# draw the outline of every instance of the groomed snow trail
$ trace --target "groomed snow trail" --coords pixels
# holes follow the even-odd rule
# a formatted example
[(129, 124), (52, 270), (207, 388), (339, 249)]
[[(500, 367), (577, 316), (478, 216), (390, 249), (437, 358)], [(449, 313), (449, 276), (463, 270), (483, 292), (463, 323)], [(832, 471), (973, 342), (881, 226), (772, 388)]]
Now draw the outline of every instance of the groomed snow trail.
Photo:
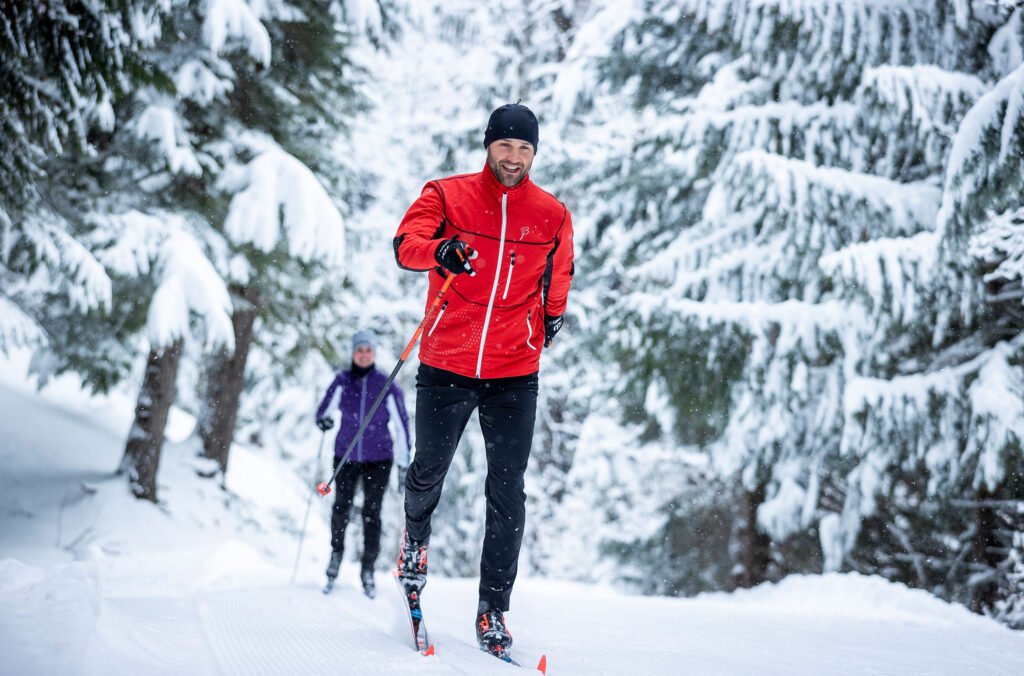
[[(399, 673), (428, 674), (509, 674), (509, 668), (462, 639), (455, 639), (443, 632), (437, 655), (424, 658), (412, 649), (409, 631), (401, 614), (400, 599), (379, 573), (378, 598), (366, 599), (359, 590), (340, 582), (327, 597), (309, 586), (260, 589), (212, 595), (200, 601), (198, 607), (203, 629), (220, 673), (226, 676), (272, 676), (299, 672), (305, 676), (348, 674), (355, 676)], [(466, 621), (465, 634), (472, 638), (472, 624)]]
[(283, 588), (215, 596), (199, 603), (202, 622), (218, 664), (225, 676), (275, 676), (281, 674), (365, 674), (398, 673), (414, 670), (423, 658), (410, 649), (404, 651), (395, 639), (377, 630), (363, 619), (346, 609), (352, 590), (338, 589), (328, 598), (307, 589), (301, 590)]
[[(309, 485), (299, 489), (273, 450), (234, 448), (233, 473), (226, 487), (197, 476), (193, 463), (198, 448), (186, 440), (168, 445), (161, 459), (161, 505), (133, 499), (123, 478), (111, 476), (121, 456), (132, 402), (110, 407), (103, 401), (78, 403), (67, 393), (51, 403), (34, 392), (0, 385), (0, 542), (0, 676), (215, 676), (411, 674), (528, 674), (478, 651), (473, 637), (478, 581), (431, 575), (423, 594), (423, 611), (438, 654), (425, 658), (415, 653), (399, 596), (386, 572), (377, 571), (378, 599), (367, 600), (357, 587), (358, 563), (345, 562), (332, 595), (320, 594), (329, 543), (326, 513), (312, 520), (296, 585), (290, 583), (297, 543), (295, 524), (306, 508)], [(876, 676), (1018, 676), (1024, 673), (1024, 635), (922, 592), (875, 577), (848, 574), (791, 577), (753, 589), (681, 599), (628, 596), (602, 586), (520, 577), (506, 619), (515, 640), (513, 656), (529, 668), (546, 652), (550, 676), (654, 675), (763, 676), (871, 675)], [(436, 565), (446, 553), (440, 547), (430, 553)]]

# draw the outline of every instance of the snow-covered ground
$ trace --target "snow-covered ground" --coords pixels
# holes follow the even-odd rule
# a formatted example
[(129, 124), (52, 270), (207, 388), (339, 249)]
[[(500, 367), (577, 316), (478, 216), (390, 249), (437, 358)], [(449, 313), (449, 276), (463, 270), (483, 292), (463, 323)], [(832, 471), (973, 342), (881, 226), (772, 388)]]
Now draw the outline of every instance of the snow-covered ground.
[[(130, 498), (124, 478), (111, 476), (119, 461), (134, 402), (122, 396), (87, 398), (70, 379), (59, 380), (38, 394), (23, 378), (23, 360), (0, 362), (0, 674), (213, 674), (511, 674), (517, 670), (475, 650), (473, 637), (476, 580), (431, 577), (422, 601), (437, 655), (423, 658), (412, 650), (399, 599), (387, 572), (378, 572), (379, 598), (369, 601), (356, 588), (357, 570), (347, 562), (330, 597), (320, 593), (327, 541), (327, 504), (315, 502), (295, 583), (291, 579), (309, 487), (270, 449), (234, 448), (225, 488), (196, 475), (195, 445), (187, 415), (173, 418), (159, 473), (160, 506)], [(508, 618), (519, 660), (531, 666), (546, 653), (549, 674), (784, 674), (788, 676), (832, 674), (1024, 674), (1024, 635), (926, 594), (876, 578), (853, 575), (790, 577), (781, 583), (735, 593), (676, 599), (627, 596), (606, 588), (527, 578), (518, 583)]]

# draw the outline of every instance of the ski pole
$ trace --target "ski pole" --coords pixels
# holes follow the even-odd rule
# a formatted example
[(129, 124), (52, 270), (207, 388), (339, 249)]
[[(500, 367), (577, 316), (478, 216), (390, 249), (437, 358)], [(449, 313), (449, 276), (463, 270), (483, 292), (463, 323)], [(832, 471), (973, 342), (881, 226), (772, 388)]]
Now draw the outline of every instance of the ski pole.
[[(294, 585), (301, 556), (301, 552), (311, 507), (312, 501), (312, 494), (310, 494), (307, 503), (307, 507), (301, 531), (297, 554), (293, 570), (292, 581)], [(321, 454), (326, 436), (326, 430), (323, 429), (318, 449), (315, 467), (315, 473), (319, 472)]]
[(439, 304), (442, 297), (454, 279), (456, 275), (449, 273), (431, 305), (399, 360), (368, 412), (329, 480), (318, 485), (317, 490), (322, 496), (326, 496), (331, 490), (330, 486), (333, 482), (363, 433), (373, 415), (386, 395), (390, 386), (405, 362), (413, 347)]

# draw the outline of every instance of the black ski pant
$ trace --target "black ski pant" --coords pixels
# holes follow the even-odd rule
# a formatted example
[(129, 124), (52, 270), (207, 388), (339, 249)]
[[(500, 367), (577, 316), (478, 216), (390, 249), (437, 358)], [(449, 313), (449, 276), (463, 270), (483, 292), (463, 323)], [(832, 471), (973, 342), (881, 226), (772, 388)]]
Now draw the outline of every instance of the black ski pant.
[(412, 540), (423, 541), (429, 536), (431, 515), (439, 502), (445, 477), (459, 442), (473, 410), (477, 409), (485, 446), (487, 463), (485, 532), (480, 567), (479, 600), (498, 610), (508, 611), (512, 586), (515, 580), (525, 521), (525, 502), (524, 477), (531, 449), (538, 393), (538, 377), (536, 373), (521, 377), (486, 379), (470, 378), (421, 364), (417, 377), (416, 422), (416, 453), (406, 477), (405, 513), (407, 533)]
[[(384, 461), (374, 462), (346, 462), (336, 477), (336, 493), (331, 522), (332, 537), (331, 544), (334, 551), (342, 553), (344, 549), (344, 534), (349, 521), (357, 482), (362, 481), (363, 497), (362, 518), (364, 537), (364, 548), (362, 558), (362, 570), (372, 570), (380, 551), (381, 521), (380, 516), (383, 498), (392, 466), (393, 460), (389, 459)], [(334, 468), (337, 469), (340, 458), (334, 457)]]

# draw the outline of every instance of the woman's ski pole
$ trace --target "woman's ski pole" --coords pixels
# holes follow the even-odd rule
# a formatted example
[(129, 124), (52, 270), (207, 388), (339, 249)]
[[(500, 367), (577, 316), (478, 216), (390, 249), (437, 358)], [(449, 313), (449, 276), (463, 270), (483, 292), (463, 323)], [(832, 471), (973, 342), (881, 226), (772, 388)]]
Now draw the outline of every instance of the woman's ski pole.
[[(301, 552), (311, 507), (312, 501), (312, 494), (310, 494), (307, 503), (307, 507), (300, 535), (297, 554), (293, 570), (292, 580), (292, 584), (294, 584), (301, 556)], [(319, 472), (321, 454), (326, 436), (326, 430), (323, 430), (320, 441), (317, 454), (314, 475)]]
[(436, 309), (445, 293), (455, 277), (454, 274), (449, 273), (431, 305), (399, 360), (368, 412), (329, 480), (318, 485), (317, 490), (322, 496), (326, 496), (331, 490), (330, 486), (334, 481), (345, 462), (359, 440), (373, 415), (387, 393), (390, 386), (394, 380)]

